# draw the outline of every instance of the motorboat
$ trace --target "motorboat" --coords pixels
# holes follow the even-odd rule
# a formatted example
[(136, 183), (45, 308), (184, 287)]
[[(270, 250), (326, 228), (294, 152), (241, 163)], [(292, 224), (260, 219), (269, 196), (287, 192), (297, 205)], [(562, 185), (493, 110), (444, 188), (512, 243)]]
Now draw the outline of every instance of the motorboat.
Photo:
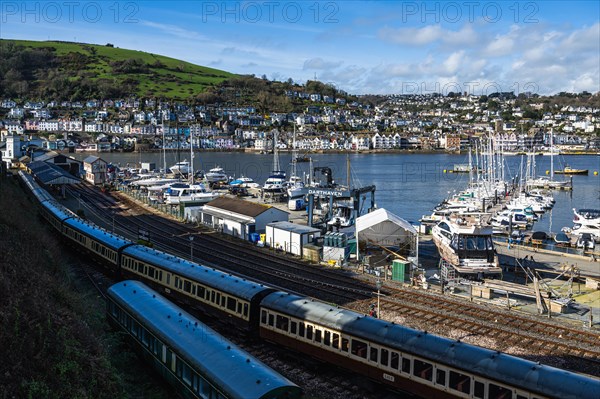
[(569, 166), (565, 166), (564, 169), (560, 170), (555, 170), (554, 172), (555, 174), (574, 175), (588, 175), (589, 171), (588, 169), (576, 169)]
[(228, 176), (227, 175), (222, 167), (216, 166), (216, 167), (211, 169), (207, 172), (205, 173), (205, 177), (208, 182), (211, 183), (220, 182), (224, 182), (228, 180)]
[(235, 187), (248, 188), (260, 188), (260, 184), (256, 183), (252, 178), (242, 176), (242, 177), (235, 179), (230, 182), (229, 181), (229, 186)]
[(190, 162), (186, 160), (178, 162), (175, 164), (168, 168), (174, 175), (179, 176), (185, 175), (186, 177), (191, 171), (191, 169)]
[(164, 192), (165, 203), (170, 205), (179, 204), (183, 202), (208, 202), (214, 199), (218, 198), (219, 194), (207, 191), (204, 185), (197, 184), (176, 183), (169, 186)]
[(588, 249), (594, 249), (595, 245), (594, 239), (593, 239), (591, 234), (587, 233), (582, 233), (579, 237), (576, 244), (577, 248)]
[(568, 236), (564, 233), (562, 232), (558, 232), (553, 238), (556, 245), (563, 246), (569, 246), (571, 245), (571, 241)]
[(500, 269), (492, 238), (493, 230), (492, 226), (483, 225), (480, 219), (472, 215), (460, 215), (443, 220), (432, 228), (433, 240), (443, 260), (450, 264), (462, 277), (479, 277), (502, 274)]
[(574, 214), (573, 222), (575, 223), (572, 229), (571, 228), (572, 233), (580, 235), (583, 234), (590, 234), (593, 240), (600, 242), (600, 210), (594, 209), (581, 209), (578, 211), (573, 208)]
[(573, 207), (574, 216), (573, 221), (575, 223), (582, 223), (582, 221), (595, 224), (600, 224), (600, 209), (581, 209), (578, 211)]
[(264, 184), (262, 188), (265, 193), (284, 193), (286, 189), (286, 176), (284, 171), (273, 171), (271, 175), (267, 179)]

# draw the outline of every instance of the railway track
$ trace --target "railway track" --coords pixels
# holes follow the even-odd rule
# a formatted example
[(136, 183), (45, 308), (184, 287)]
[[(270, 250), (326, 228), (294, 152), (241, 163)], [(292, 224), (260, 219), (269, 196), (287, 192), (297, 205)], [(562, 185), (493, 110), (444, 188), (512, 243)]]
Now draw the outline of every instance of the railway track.
[[(194, 259), (210, 263), (223, 270), (257, 280), (271, 286), (275, 285), (287, 290), (314, 297), (336, 304), (343, 304), (372, 297), (375, 291), (373, 287), (325, 269), (313, 267), (293, 259), (281, 259), (270, 254), (261, 252), (254, 246), (238, 242), (234, 243), (211, 232), (188, 226), (174, 223), (161, 217), (138, 212), (135, 205), (123, 208), (109, 196), (99, 195), (97, 191), (87, 186), (78, 192), (85, 200), (85, 204), (101, 219), (114, 217), (116, 232), (133, 240), (137, 239), (137, 229), (142, 228), (152, 233), (152, 241), (156, 248), (189, 259), (191, 245)], [(135, 216), (122, 216), (123, 211), (132, 212)], [(188, 237), (194, 236), (194, 242), (190, 244)], [(269, 282), (263, 281), (267, 275)]]
[[(446, 336), (452, 336), (452, 331), (462, 331), (462, 337), (476, 344), (482, 339), (493, 342), (490, 347), (509, 352), (515, 348), (519, 356), (541, 359), (552, 365), (552, 358), (559, 360), (554, 366), (600, 376), (600, 352), (597, 348), (599, 334), (570, 328), (541, 320), (499, 310), (492, 310), (485, 307), (440, 295), (409, 289), (390, 289), (381, 300), (387, 315), (392, 312), (406, 324)], [(287, 289), (297, 290), (306, 295), (309, 288), (310, 295), (323, 299), (329, 290), (315, 290), (314, 283), (323, 284), (322, 279), (324, 274), (322, 270), (312, 271), (311, 277), (306, 276), (307, 265), (294, 259), (280, 259), (253, 246), (227, 240), (205, 230), (194, 239), (194, 253), (219, 263), (226, 262), (230, 265), (238, 265), (244, 275), (259, 262), (261, 266), (260, 279), (268, 275), (270, 279), (285, 277), (281, 285)], [(190, 245), (186, 236), (197, 234), (198, 229), (183, 225), (176, 225), (156, 215), (149, 215), (144, 211), (139, 211), (134, 203), (124, 208), (144, 220), (141, 224), (148, 228), (158, 229), (164, 237), (165, 250), (171, 251), (174, 245), (164, 233), (170, 231), (170, 236), (183, 236), (176, 240), (179, 253), (185, 255)], [(367, 285), (372, 291), (364, 290), (365, 297), (342, 297), (332, 302), (360, 300), (352, 307), (363, 313), (367, 313), (367, 305), (373, 302), (372, 296), (373, 288)], [(102, 200), (104, 207), (113, 208), (119, 205), (113, 198)], [(339, 281), (350, 277), (338, 275), (331, 276), (331, 287), (336, 286)], [(346, 290), (354, 290), (357, 284), (342, 284)], [(201, 244), (206, 245), (210, 250), (201, 252)], [(252, 265), (248, 266), (249, 259), (253, 259)], [(306, 283), (298, 285), (299, 279)], [(231, 252), (239, 255), (232, 257)], [(269, 268), (265, 263), (274, 265)], [(362, 288), (366, 284), (357, 285)]]

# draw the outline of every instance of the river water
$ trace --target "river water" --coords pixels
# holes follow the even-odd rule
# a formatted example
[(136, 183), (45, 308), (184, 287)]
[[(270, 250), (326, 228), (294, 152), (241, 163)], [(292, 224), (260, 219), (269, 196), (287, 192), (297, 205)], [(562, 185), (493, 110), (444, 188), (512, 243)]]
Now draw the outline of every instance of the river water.
[[(452, 192), (464, 189), (468, 184), (469, 174), (443, 173), (454, 168), (454, 164), (468, 164), (467, 155), (451, 154), (352, 154), (312, 154), (313, 166), (331, 167), (335, 181), (347, 184), (347, 159), (349, 158), (353, 186), (376, 185), (376, 207), (383, 208), (414, 224), (424, 215), (431, 213), (432, 209)], [(550, 213), (544, 214), (534, 227), (535, 231), (558, 232), (563, 226), (572, 227), (573, 208), (600, 208), (600, 155), (595, 155), (554, 156), (554, 170), (562, 169), (566, 165), (579, 169), (589, 169), (589, 176), (573, 176), (573, 191), (554, 191), (556, 204)], [(222, 166), (231, 177), (247, 176), (262, 184), (272, 170), (273, 156), (268, 154), (212, 152), (196, 152), (194, 156), (194, 169), (207, 171), (216, 166)], [(139, 162), (154, 162), (157, 168), (163, 167), (163, 153), (96, 153), (105, 161), (122, 165), (139, 166)], [(522, 156), (506, 156), (505, 161), (505, 176), (509, 179), (519, 174)], [(536, 156), (538, 176), (550, 171), (550, 156)], [(191, 158), (189, 153), (166, 153), (167, 167), (181, 160)], [(282, 153), (279, 157), (281, 167), (289, 172), (291, 155)], [(298, 174), (308, 173), (309, 163), (298, 163)], [(83, 159), (90, 154), (74, 153), (76, 159)], [(564, 178), (557, 174), (556, 179)]]

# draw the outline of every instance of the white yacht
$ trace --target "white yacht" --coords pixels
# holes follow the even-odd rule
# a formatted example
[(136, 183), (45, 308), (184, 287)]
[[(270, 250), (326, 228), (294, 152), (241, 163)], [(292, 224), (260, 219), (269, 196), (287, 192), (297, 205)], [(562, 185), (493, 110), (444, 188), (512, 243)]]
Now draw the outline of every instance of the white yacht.
[(274, 170), (270, 176), (266, 180), (262, 188), (265, 193), (281, 193), (285, 192), (286, 186), (286, 176), (284, 171), (280, 171)]
[(494, 248), (492, 239), (493, 227), (482, 225), (479, 219), (470, 215), (458, 215), (460, 216), (443, 220), (433, 227), (432, 232), (433, 240), (442, 258), (448, 263), (463, 277), (488, 277), (502, 274)]
[(574, 225), (571, 231), (573, 234), (582, 235), (587, 233), (591, 235), (594, 241), (600, 242), (600, 210), (596, 209), (581, 209), (578, 211), (575, 209), (573, 209), (574, 213), (574, 217), (573, 219)]
[(165, 204), (178, 204), (182, 202), (208, 202), (219, 197), (217, 193), (207, 191), (204, 185), (200, 184), (196, 184), (174, 183), (164, 191)]
[(169, 168), (171, 172), (177, 176), (185, 175), (187, 176), (191, 171), (190, 161), (185, 160), (184, 161), (178, 162), (170, 167)]
[(216, 166), (216, 167), (209, 170), (205, 175), (206, 180), (211, 183), (216, 182), (221, 182), (229, 180), (227, 175), (222, 167)]

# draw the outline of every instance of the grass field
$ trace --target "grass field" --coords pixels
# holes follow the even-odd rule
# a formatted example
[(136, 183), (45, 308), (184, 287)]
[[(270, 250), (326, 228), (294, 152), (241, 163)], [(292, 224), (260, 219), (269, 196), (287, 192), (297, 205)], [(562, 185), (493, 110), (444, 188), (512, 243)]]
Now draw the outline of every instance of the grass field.
[[(172, 58), (140, 51), (116, 48), (104, 45), (65, 42), (47, 41), (8, 40), (2, 39), (0, 45), (11, 42), (17, 45), (29, 48), (45, 48), (51, 50), (57, 57), (64, 57), (75, 54), (85, 55), (86, 63), (85, 70), (90, 80), (105, 79), (115, 79), (117, 84), (126, 80), (134, 80), (138, 82), (136, 96), (157, 97), (180, 99), (187, 99), (204, 91), (210, 87), (236, 75), (220, 70), (196, 65)], [(114, 73), (112, 63), (126, 60), (141, 60), (147, 68), (147, 73)], [(79, 75), (80, 70), (65, 71), (74, 77)]]

